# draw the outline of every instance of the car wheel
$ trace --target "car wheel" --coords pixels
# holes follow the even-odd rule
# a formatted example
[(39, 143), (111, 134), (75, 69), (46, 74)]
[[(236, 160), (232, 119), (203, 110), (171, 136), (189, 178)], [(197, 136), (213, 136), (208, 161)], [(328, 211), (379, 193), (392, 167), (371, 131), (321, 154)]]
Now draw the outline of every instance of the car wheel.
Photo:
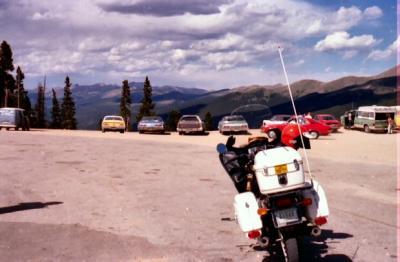
[(104, 129), (102, 129), (102, 133), (105, 133), (107, 131)]
[(120, 133), (124, 133), (126, 131), (124, 130), (120, 130)]
[(19, 129), (18, 125), (16, 128), (15, 126), (15, 131), (18, 131)]
[(368, 125), (364, 125), (364, 132), (369, 133), (370, 133), (371, 130), (370, 129)]
[(310, 131), (309, 134), (310, 132), (310, 137), (313, 139), (318, 139), (319, 135), (320, 134), (316, 131)]
[(268, 138), (272, 139), (276, 139), (277, 135), (275, 131), (273, 130), (269, 130), (267, 133)]

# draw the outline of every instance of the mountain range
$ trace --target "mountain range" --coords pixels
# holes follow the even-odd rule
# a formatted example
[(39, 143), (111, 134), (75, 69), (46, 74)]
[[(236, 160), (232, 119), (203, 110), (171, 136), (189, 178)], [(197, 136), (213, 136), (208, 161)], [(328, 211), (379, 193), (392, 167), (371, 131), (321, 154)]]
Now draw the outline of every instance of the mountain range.
[[(268, 118), (275, 114), (293, 114), (287, 86), (280, 84), (276, 85), (259, 85), (243, 86), (230, 89), (223, 89), (216, 91), (208, 91), (204, 89), (179, 87), (175, 86), (153, 86), (153, 100), (156, 105), (155, 112), (166, 120), (171, 110), (178, 110), (183, 114), (199, 114), (202, 118), (209, 111), (212, 115), (215, 128), (219, 120), (225, 115), (233, 113), (242, 114), (253, 128), (258, 128), (263, 120)], [(367, 77), (350, 76), (327, 82), (307, 79), (292, 83), (291, 87), (298, 113), (329, 113), (338, 117), (346, 110), (365, 105), (396, 105), (397, 83), (397, 68), (394, 67), (378, 75)], [(113, 114), (119, 114), (119, 102), (121, 94), (121, 86), (110, 84), (94, 84), (92, 85), (73, 85), (72, 91), (76, 106), (76, 114), (79, 129), (98, 129), (99, 124), (104, 115)], [(132, 116), (133, 120), (140, 106), (140, 102), (143, 97), (143, 82), (130, 82), (132, 101)], [(46, 95), (47, 118), (50, 119), (51, 96), (48, 89)], [(33, 105), (36, 101), (36, 92), (28, 92)], [(61, 103), (63, 92), (62, 88), (56, 88), (57, 94)]]

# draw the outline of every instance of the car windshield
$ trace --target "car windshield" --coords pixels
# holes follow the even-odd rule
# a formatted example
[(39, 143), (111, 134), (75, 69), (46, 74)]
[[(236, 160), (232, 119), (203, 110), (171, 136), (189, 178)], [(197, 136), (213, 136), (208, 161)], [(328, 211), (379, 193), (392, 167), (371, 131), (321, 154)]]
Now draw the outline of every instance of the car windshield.
[(276, 115), (274, 116), (269, 120), (274, 121), (285, 121), (289, 120), (290, 116), (280, 115)]
[(114, 121), (112, 120), (117, 121), (123, 121), (122, 117), (116, 116), (108, 116), (103, 120), (109, 120)]
[(179, 121), (198, 121), (198, 118), (194, 116), (186, 116), (188, 117), (184, 117)]
[(325, 120), (334, 120), (336, 119), (332, 116), (323, 116), (322, 119)]
[(229, 121), (227, 122), (236, 121), (245, 121), (245, 120), (242, 116), (238, 115), (239, 116), (228, 116), (224, 117), (224, 121)]
[(153, 116), (149, 117), (143, 117), (141, 121), (146, 122), (161, 122), (162, 120), (162, 118), (157, 116)]
[[(299, 121), (299, 124), (302, 125), (306, 124), (307, 123), (305, 119), (306, 118), (300, 117), (298, 117)], [(290, 123), (297, 123), (296, 118), (294, 117), (290, 119), (289, 122)], [(308, 120), (310, 120), (309, 118)]]

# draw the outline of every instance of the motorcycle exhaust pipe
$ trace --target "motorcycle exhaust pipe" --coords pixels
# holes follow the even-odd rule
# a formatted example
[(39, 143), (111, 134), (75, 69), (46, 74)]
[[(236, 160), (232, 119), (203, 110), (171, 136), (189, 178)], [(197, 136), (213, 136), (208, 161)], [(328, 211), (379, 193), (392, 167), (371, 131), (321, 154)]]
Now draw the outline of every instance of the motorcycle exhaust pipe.
[(321, 229), (317, 226), (316, 226), (312, 228), (311, 231), (311, 235), (314, 237), (319, 237), (321, 234)]
[(269, 238), (267, 237), (262, 237), (258, 239), (258, 243), (260, 247), (264, 248), (268, 246), (269, 244)]

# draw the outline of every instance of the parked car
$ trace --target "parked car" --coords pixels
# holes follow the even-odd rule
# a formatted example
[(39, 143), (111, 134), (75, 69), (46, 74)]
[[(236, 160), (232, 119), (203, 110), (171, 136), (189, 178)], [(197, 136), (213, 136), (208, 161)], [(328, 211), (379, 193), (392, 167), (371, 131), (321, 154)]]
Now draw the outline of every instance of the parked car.
[(340, 121), (336, 119), (333, 115), (329, 114), (317, 114), (312, 118), (315, 120), (331, 127), (332, 131), (332, 132), (336, 132), (341, 126), (341, 125)]
[(198, 115), (183, 115), (179, 120), (178, 124), (177, 125), (177, 130), (179, 134), (179, 135), (191, 133), (204, 133), (205, 131), (205, 125), (204, 123)]
[(367, 133), (374, 131), (386, 131), (388, 127), (388, 116), (390, 116), (393, 120), (396, 113), (396, 109), (391, 107), (383, 106), (377, 106), (362, 106), (357, 109), (354, 121), (354, 128), (362, 129)]
[(238, 132), (247, 133), (249, 129), (247, 121), (240, 115), (230, 115), (222, 118), (218, 125), (218, 129), (221, 134)]
[(263, 120), (263, 122), (261, 128), (262, 130), (264, 125), (277, 124), (282, 124), (287, 122), (291, 117), (291, 115), (281, 114), (276, 114), (278, 115), (273, 115), (270, 119), (266, 120)]
[(16, 131), (20, 128), (24, 131), (28, 131), (30, 127), (29, 126), (29, 119), (24, 113), (24, 109), (19, 108), (15, 108), (5, 107), (4, 108), (0, 108), (0, 130), (5, 127), (8, 131), (10, 128), (14, 128)]
[(165, 131), (165, 124), (162, 118), (158, 116), (145, 116), (139, 121), (138, 125), (138, 129), (139, 133), (150, 132), (155, 132), (164, 133)]
[[(316, 139), (321, 135), (326, 136), (324, 135), (329, 135), (331, 131), (331, 128), (327, 125), (321, 123), (313, 119), (309, 119), (299, 115), (298, 120), (303, 130), (309, 133), (309, 137), (312, 138)], [(292, 116), (288, 121), (281, 123), (274, 123), (263, 125), (261, 130), (267, 134), (268, 135), (271, 130), (279, 129), (281, 132), (287, 125), (292, 124), (296, 124), (297, 120), (295, 116)]]
[(105, 116), (102, 121), (102, 131), (103, 133), (107, 131), (119, 131), (120, 133), (124, 133), (126, 128), (124, 120), (121, 116), (111, 115), (107, 115), (109, 116)]

